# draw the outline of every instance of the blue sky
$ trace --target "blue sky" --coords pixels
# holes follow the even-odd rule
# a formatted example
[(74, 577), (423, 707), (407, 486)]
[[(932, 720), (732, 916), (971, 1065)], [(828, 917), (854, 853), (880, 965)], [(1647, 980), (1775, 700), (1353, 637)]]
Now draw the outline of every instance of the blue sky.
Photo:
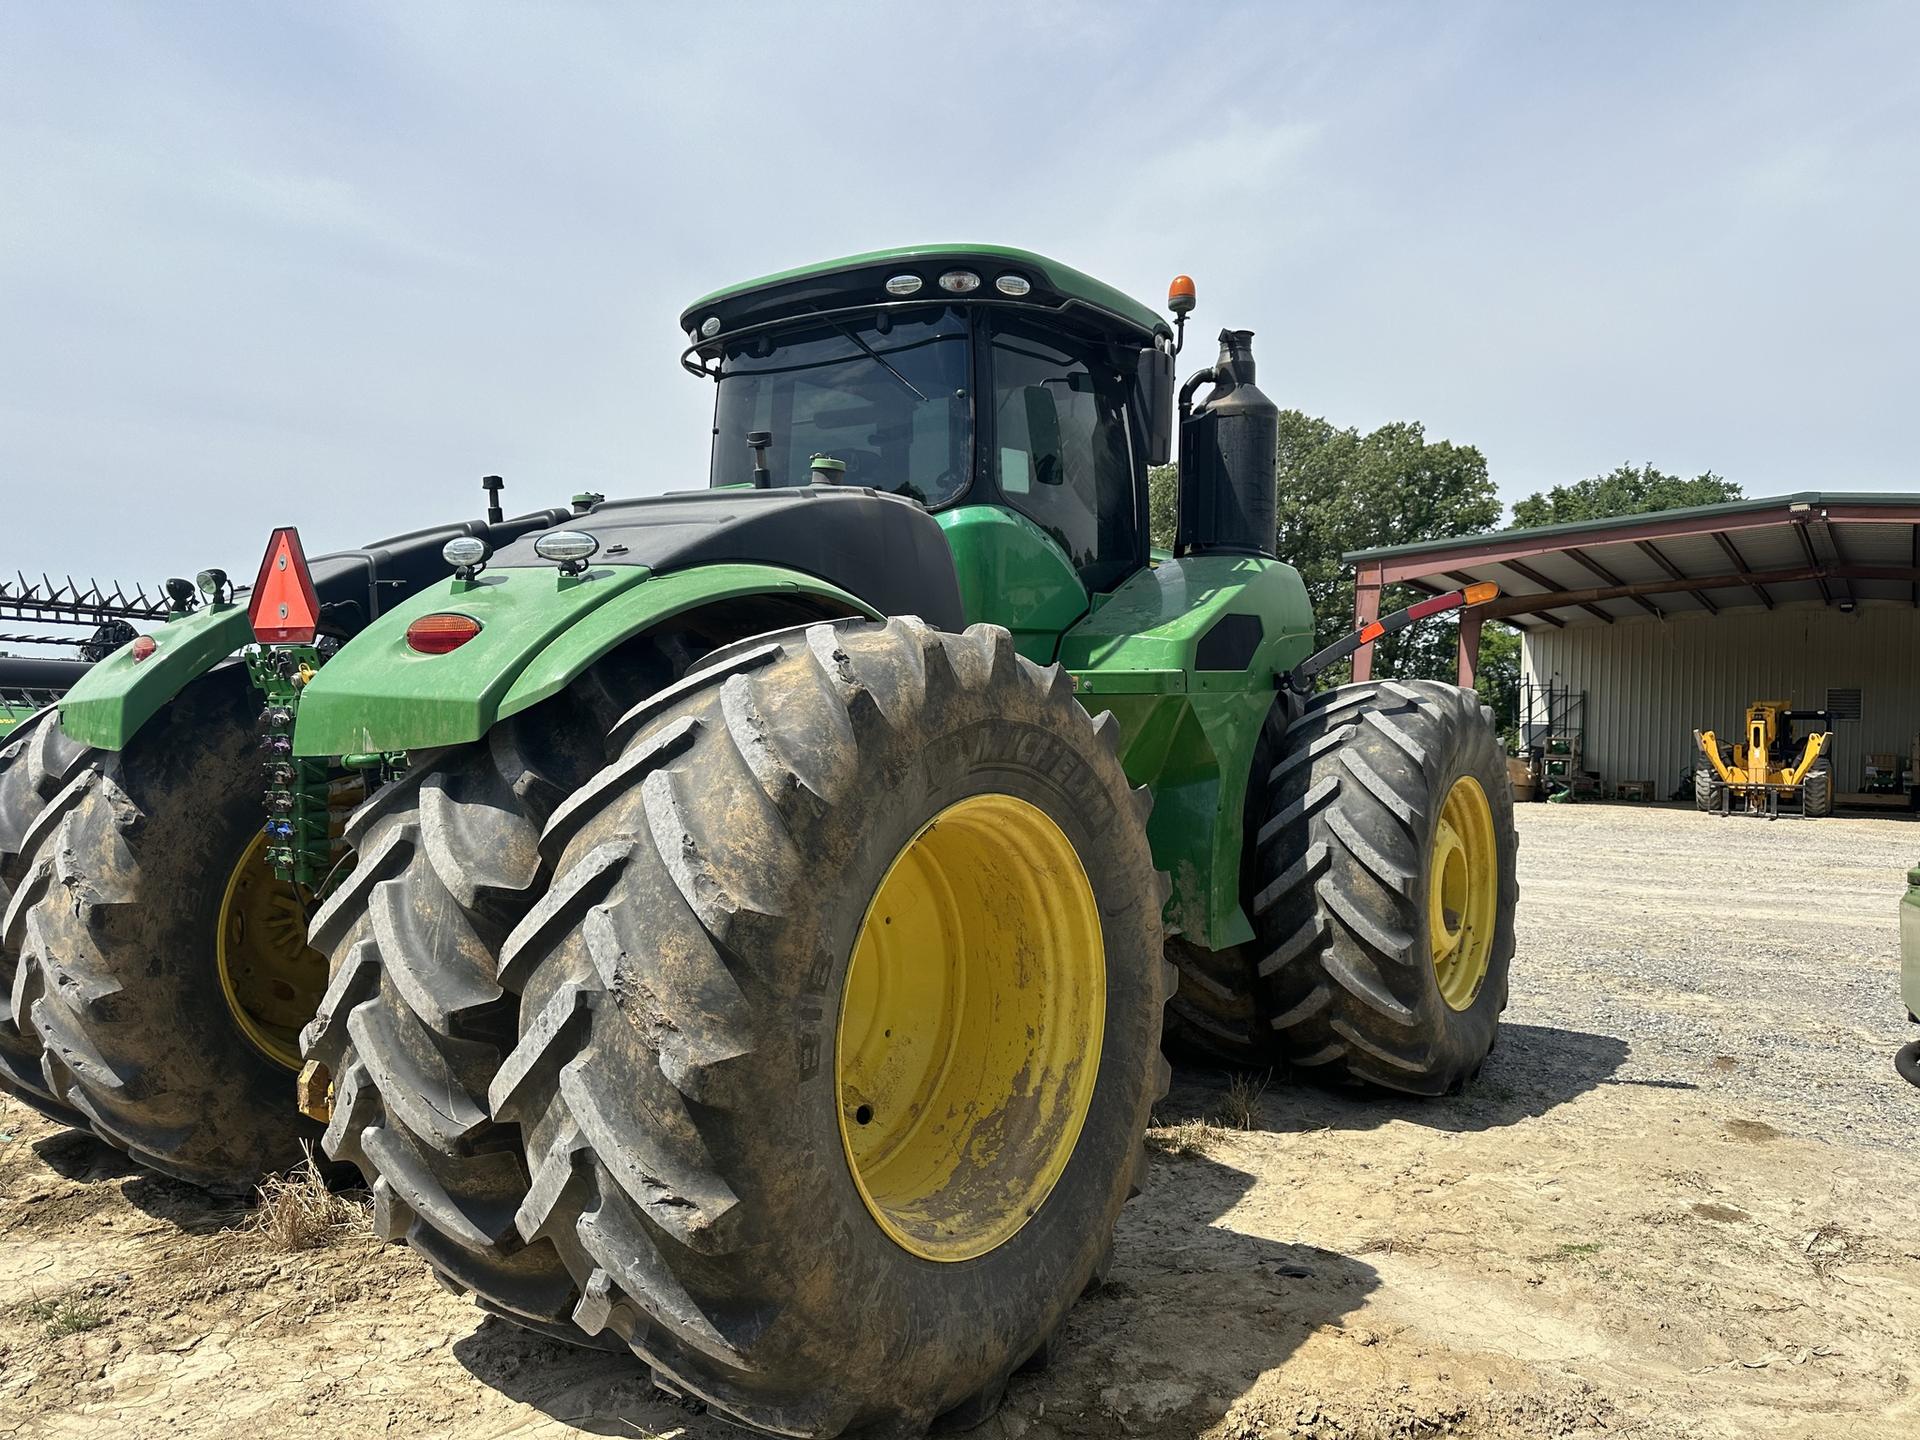
[(1507, 498), (1632, 461), (1726, 474), (1756, 495), (1802, 488), (1920, 490), (1908, 430), (1920, 382), (1920, 8), (1907, 5), (966, 5), (380, 4), (16, 4), (0, 6), (0, 565), (151, 576), (214, 564), (249, 572), (272, 524), (297, 522), (315, 551), (479, 511), (478, 475), (498, 470), (521, 509), (558, 502), (580, 487), (627, 495), (703, 484), (711, 391), (678, 369), (680, 306), (729, 281), (835, 254), (930, 239), (990, 239), (1054, 254), (1152, 301), (1179, 270), (1197, 277), (1201, 339), (1225, 323), (1258, 331), (1263, 386), (1281, 402), (1363, 428), (1401, 418), (1484, 450)]

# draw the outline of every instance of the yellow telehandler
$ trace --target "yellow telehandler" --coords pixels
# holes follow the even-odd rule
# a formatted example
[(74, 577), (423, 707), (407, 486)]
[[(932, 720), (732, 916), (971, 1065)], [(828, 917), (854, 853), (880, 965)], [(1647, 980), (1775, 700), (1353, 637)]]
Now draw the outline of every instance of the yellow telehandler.
[[(1763, 700), (1750, 703), (1745, 714), (1745, 743), (1729, 745), (1719, 741), (1712, 730), (1693, 732), (1701, 761), (1695, 772), (1696, 804), (1701, 811), (1778, 816), (1783, 801), (1807, 819), (1831, 815), (1834, 804), (1829, 752), (1832, 739), (1828, 712), (1793, 710), (1785, 700)], [(1795, 723), (1811, 723), (1815, 728), (1802, 739), (1795, 736)]]

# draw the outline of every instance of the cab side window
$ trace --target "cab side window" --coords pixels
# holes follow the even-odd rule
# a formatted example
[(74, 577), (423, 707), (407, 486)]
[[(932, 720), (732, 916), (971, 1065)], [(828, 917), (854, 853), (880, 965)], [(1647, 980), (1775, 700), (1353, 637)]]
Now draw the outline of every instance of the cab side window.
[(1145, 561), (1133, 443), (1127, 414), (1130, 380), (1105, 357), (1104, 346), (1030, 328), (1016, 319), (997, 319), (990, 348), (993, 383), (993, 466), (1000, 495), (1009, 506), (1030, 518), (1061, 546), (1091, 591), (1111, 588)]

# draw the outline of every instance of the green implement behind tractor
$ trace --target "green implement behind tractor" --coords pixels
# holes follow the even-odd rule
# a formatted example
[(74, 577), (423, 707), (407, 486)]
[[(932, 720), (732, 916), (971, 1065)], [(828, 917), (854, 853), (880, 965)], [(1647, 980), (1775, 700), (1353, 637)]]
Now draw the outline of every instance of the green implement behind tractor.
[[(1471, 692), (1425, 680), (1314, 688), (1327, 663), (1397, 626), (1486, 596), (1437, 596), (1315, 656), (1305, 587), (1274, 553), (1276, 408), (1258, 389), (1248, 333), (1224, 331), (1216, 363), (1174, 385), (1192, 282), (1175, 282), (1174, 323), (1074, 269), (1019, 250), (947, 245), (857, 255), (718, 291), (685, 311), (685, 366), (717, 387), (709, 488), (474, 523), (307, 563), (292, 532), (277, 532), (245, 604), (217, 570), (200, 576), (204, 598), (107, 659), (0, 756), (0, 864), (13, 1009), (0, 1018), (6, 1086), (177, 1175), (239, 1186), (311, 1132), (373, 1187), (377, 1224), (489, 1309), (565, 1339), (632, 1349), (666, 1389), (783, 1436), (903, 1435), (985, 1419), (1016, 1368), (1044, 1361), (1065, 1311), (1107, 1265), (1115, 1221), (1145, 1167), (1142, 1133), (1168, 1078), (1161, 1038), (1190, 1054), (1429, 1096), (1455, 1091), (1480, 1069), (1506, 1001), (1516, 892), (1511, 800), (1493, 727)], [(1146, 476), (1179, 445), (1179, 533), (1171, 554), (1149, 550)], [(283, 1106), (296, 1069), (304, 1122)]]

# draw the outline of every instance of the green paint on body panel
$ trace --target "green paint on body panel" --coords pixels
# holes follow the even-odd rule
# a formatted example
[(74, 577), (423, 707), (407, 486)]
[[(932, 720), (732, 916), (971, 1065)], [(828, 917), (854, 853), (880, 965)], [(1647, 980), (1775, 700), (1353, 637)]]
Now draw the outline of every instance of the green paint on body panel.
[(1039, 663), (1052, 663), (1061, 634), (1089, 611), (1089, 595), (1062, 551), (1039, 527), (1023, 515), (997, 506), (969, 505), (936, 513), (954, 558), (967, 623), (999, 624), (1013, 633), (1019, 653)]
[(130, 641), (89, 669), (59, 700), (62, 728), (73, 740), (103, 749), (121, 750), (141, 726), (190, 682), (253, 640), (247, 612), (235, 603), (206, 606), (148, 629), (157, 647), (145, 660), (134, 660)]
[[(431, 748), (476, 741), (496, 722), (556, 694), (600, 657), (625, 641), (697, 608), (748, 596), (804, 597), (819, 615), (877, 615), (869, 606), (833, 585), (793, 570), (757, 564), (715, 564), (655, 576), (644, 566), (596, 568), (577, 578), (537, 567), (491, 569), (472, 581), (443, 580), (377, 620), (321, 668), (302, 696), (293, 750), (301, 756), (329, 756)], [(481, 623), (479, 635), (446, 655), (422, 655), (407, 647), (407, 626), (425, 614), (461, 613)]]
[[(293, 746), (297, 755), (318, 756), (437, 747), (479, 739), (526, 659), (613, 597), (648, 579), (645, 567), (601, 567), (572, 578), (551, 568), (490, 569), (472, 581), (446, 580), (431, 586), (379, 618), (323, 666), (303, 692)], [(424, 655), (409, 648), (405, 637), (408, 626), (425, 614), (456, 612), (480, 622), (478, 636), (446, 654)]]
[[(1199, 556), (1160, 564), (1130, 578), (1060, 640), (1059, 659), (1074, 675), (1079, 699), (1093, 713), (1110, 710), (1122, 726), (1122, 759), (1131, 781), (1151, 787), (1156, 799), (1148, 827), (1157, 865), (1173, 878), (1167, 921), (1195, 943), (1221, 949), (1254, 938), (1241, 896), (1244, 807), (1254, 750), (1267, 715), (1276, 701), (1278, 678), (1311, 651), (1313, 613), (1303, 583), (1291, 566), (1259, 557)], [(1256, 616), (1261, 629), (1244, 666), (1229, 670), (1201, 670), (1201, 643), (1225, 617)]]

